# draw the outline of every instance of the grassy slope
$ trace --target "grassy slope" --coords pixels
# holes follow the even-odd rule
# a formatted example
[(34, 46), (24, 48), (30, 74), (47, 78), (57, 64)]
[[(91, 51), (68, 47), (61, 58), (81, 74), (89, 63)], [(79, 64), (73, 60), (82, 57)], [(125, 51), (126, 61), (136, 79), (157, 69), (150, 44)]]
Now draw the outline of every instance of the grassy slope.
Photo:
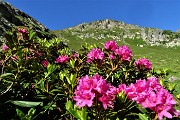
[[(175, 76), (179, 78), (180, 78), (180, 47), (174, 48), (165, 48), (161, 46), (148, 46), (140, 47), (136, 45), (139, 44), (143, 44), (145, 43), (141, 40), (132, 40), (126, 39), (124, 44), (124, 41), (117, 41), (118, 45), (122, 45), (125, 44), (129, 46), (133, 52), (135, 58), (144, 57), (148, 58), (153, 64), (153, 68), (154, 67), (157, 69), (161, 69), (165, 68), (169, 69), (173, 72), (171, 75), (171, 76)], [(78, 38), (75, 36), (71, 36), (66, 33), (65, 34), (61, 31), (51, 31), (57, 35), (60, 33), (67, 39), (68, 39), (67, 43), (69, 47), (77, 51), (79, 51), (82, 45), (85, 45), (86, 43), (91, 44), (96, 44), (101, 47), (103, 47), (103, 43), (112, 38), (100, 39), (102, 40), (88, 39), (82, 39)]]

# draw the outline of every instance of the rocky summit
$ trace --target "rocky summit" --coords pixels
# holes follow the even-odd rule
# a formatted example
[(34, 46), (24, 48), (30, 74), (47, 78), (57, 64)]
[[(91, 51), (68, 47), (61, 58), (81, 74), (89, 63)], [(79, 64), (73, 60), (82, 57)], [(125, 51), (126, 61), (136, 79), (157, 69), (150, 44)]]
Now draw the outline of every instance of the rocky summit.
[(149, 27), (144, 28), (137, 25), (133, 25), (125, 23), (121, 21), (118, 21), (107, 19), (103, 20), (100, 20), (89, 23), (83, 23), (73, 27), (66, 29), (58, 31), (53, 31), (56, 35), (65, 41), (71, 41), (71, 38), (78, 40), (84, 40), (89, 39), (94, 40), (98, 40), (100, 41), (104, 39), (113, 39), (118, 41), (131, 40), (142, 40), (147, 44), (145, 45), (155, 46), (164, 45), (162, 46), (169, 47), (180, 46), (180, 32), (173, 32), (169, 30), (162, 30), (155, 28), (147, 28)]
[(50, 39), (56, 36), (54, 35), (49, 33), (50, 30), (39, 22), (27, 14), (18, 9), (14, 7), (10, 4), (8, 2), (4, 2), (0, 1), (0, 36), (4, 36), (2, 35), (7, 31), (12, 29), (12, 27), (19, 26), (24, 26), (29, 28), (35, 31), (36, 31), (38, 37), (43, 38)]

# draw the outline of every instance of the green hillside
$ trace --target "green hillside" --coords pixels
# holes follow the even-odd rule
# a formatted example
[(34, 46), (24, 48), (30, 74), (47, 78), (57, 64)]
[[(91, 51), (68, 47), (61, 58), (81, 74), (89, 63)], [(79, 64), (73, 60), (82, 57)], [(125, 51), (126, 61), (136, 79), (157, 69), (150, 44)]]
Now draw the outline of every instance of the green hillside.
[[(160, 34), (154, 32), (158, 31), (159, 32), (160, 30), (152, 28), (142, 28), (138, 26), (126, 24), (120, 22), (109, 20), (109, 22), (99, 21), (94, 22), (90, 23), (85, 23), (68, 29), (51, 31), (53, 33), (63, 41), (71, 48), (77, 51), (80, 51), (81, 47), (81, 46), (85, 46), (87, 44), (93, 45), (94, 44), (98, 45), (99, 47), (103, 47), (102, 45), (108, 40), (115, 39), (119, 46), (120, 45), (127, 45), (132, 49), (135, 58), (144, 57), (148, 58), (152, 61), (153, 65), (156, 69), (162, 69), (166, 68), (171, 70), (172, 71), (171, 76), (175, 76), (179, 78), (180, 78), (180, 65), (179, 67), (180, 59), (180, 49), (178, 41), (179, 42), (180, 41), (178, 37), (179, 33), (172, 32), (167, 30), (162, 32), (165, 37), (168, 36), (168, 39), (164, 39), (167, 41), (162, 41), (160, 40), (155, 42), (151, 44), (151, 41), (143, 40), (139, 34), (141, 34), (142, 29), (145, 31), (151, 30), (153, 34)], [(175, 45), (171, 47), (166, 46), (169, 41), (174, 41), (172, 40), (176, 40)], [(130, 35), (126, 38), (124, 37), (128, 33)], [(106, 27), (109, 25), (112, 25), (111, 28)], [(106, 24), (104, 25), (101, 24)]]

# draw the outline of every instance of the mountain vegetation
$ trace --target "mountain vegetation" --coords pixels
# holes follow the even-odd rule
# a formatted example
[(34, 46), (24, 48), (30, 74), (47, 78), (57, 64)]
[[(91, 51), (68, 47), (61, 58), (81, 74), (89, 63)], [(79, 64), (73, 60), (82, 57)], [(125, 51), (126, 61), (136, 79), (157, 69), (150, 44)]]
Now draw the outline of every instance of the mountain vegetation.
[(5, 120), (72, 120), (90, 120), (94, 119), (99, 120), (166, 120), (170, 119), (175, 120), (180, 118), (180, 69), (179, 65), (180, 57), (180, 33), (167, 30), (161, 30), (154, 28), (145, 28), (135, 25), (127, 24), (123, 22), (108, 19), (95, 21), (90, 23), (85, 23), (63, 30), (51, 31), (43, 25), (25, 13), (15, 8), (7, 2), (0, 2), (0, 34), (1, 38), (0, 57), (0, 119)]

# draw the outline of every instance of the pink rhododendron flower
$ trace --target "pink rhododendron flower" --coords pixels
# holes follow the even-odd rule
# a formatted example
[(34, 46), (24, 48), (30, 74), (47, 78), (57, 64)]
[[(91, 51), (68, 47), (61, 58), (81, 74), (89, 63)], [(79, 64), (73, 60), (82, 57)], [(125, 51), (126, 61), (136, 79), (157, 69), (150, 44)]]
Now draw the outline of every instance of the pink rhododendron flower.
[(41, 57), (43, 54), (41, 52), (37, 51), (36, 53), (37, 57)]
[[(135, 84), (131, 84), (127, 87), (125, 89), (124, 88), (120, 86), (119, 88), (120, 88), (124, 89), (125, 90), (125, 94), (127, 94), (128, 98), (132, 100), (134, 100), (139, 104), (141, 104), (143, 108), (150, 108), (151, 110), (156, 112), (159, 118), (159, 120), (162, 120), (164, 116), (168, 118), (172, 118), (173, 115), (178, 116), (178, 112), (174, 109), (176, 102), (171, 94), (161, 86), (157, 78), (155, 77), (149, 77), (151, 78), (147, 78), (147, 82), (146, 80), (137, 80)], [(120, 91), (119, 89), (118, 91)]]
[(74, 53), (72, 56), (72, 58), (74, 58), (78, 57), (78, 53)]
[(18, 28), (18, 32), (19, 32), (23, 34), (27, 34), (30, 33), (26, 30), (28, 29), (23, 28)]
[(85, 91), (81, 92), (83, 91), (75, 91), (76, 96), (75, 96), (72, 98), (76, 101), (76, 105), (80, 107), (81, 108), (87, 105), (89, 107), (91, 107), (93, 103), (93, 99), (95, 98), (95, 93)]
[(115, 51), (118, 47), (116, 41), (112, 40), (113, 41), (107, 41), (104, 45), (104, 47), (105, 49)]
[(6, 45), (4, 45), (2, 48), (3, 51), (6, 51), (10, 48)]
[[(94, 81), (87, 75), (83, 77), (81, 77), (81, 79), (79, 81), (79, 85), (77, 86), (77, 90), (82, 90), (89, 91), (89, 92), (96, 87), (96, 82), (98, 81)], [(95, 83), (94, 84), (94, 82), (95, 82)]]
[(43, 66), (46, 67), (48, 66), (49, 62), (47, 60), (43, 60), (42, 63)]
[[(114, 100), (117, 93), (117, 91), (115, 87), (111, 86), (111, 85), (106, 83), (106, 82), (100, 75), (96, 74), (96, 75), (91, 77), (91, 78), (87, 75), (83, 77), (80, 79), (77, 87), (74, 94), (76, 95), (72, 98), (76, 101), (76, 105), (80, 107), (80, 108), (86, 106), (91, 107), (93, 105), (94, 101), (97, 100), (102, 103), (104, 109), (107, 109), (107, 107), (113, 107), (113, 100)], [(95, 98), (95, 97), (99, 97), (96, 99)]]
[(66, 55), (62, 55), (57, 58), (56, 59), (55, 63), (67, 63), (69, 61), (69, 57)]
[(4, 64), (4, 60), (0, 60), (0, 65), (3, 65)]
[(160, 83), (159, 82), (158, 78), (154, 77), (151, 77), (147, 78), (147, 83), (151, 89), (152, 88), (153, 90), (160, 91), (158, 90), (162, 88), (162, 87)]
[(142, 107), (145, 108), (147, 108), (154, 109), (152, 108), (156, 107), (156, 105), (161, 103), (161, 101), (157, 98), (157, 94), (153, 91), (151, 92), (150, 92), (148, 96), (147, 95), (145, 100), (141, 102)]
[(150, 71), (152, 68), (152, 64), (148, 59), (144, 58), (141, 58), (136, 61), (135, 62), (135, 66), (136, 66), (138, 70), (145, 70)]
[(106, 93), (103, 94), (102, 97), (99, 97), (98, 100), (101, 101), (104, 109), (108, 109), (106, 108), (109, 107), (113, 108), (113, 99), (114, 101), (117, 94), (117, 88), (113, 86), (110, 86), (109, 84), (109, 88), (106, 92)]
[(105, 94), (109, 88), (109, 84), (106, 83), (106, 82), (100, 75), (96, 74), (96, 75), (92, 77), (93, 82), (94, 81), (98, 81), (96, 83), (96, 88), (93, 88), (100, 94)]
[(92, 48), (92, 49), (88, 54), (87, 56), (88, 58), (87, 62), (91, 62), (95, 60), (100, 60), (102, 62), (103, 59), (104, 61), (104, 53), (100, 50), (102, 49), (96, 48)]
[(129, 48), (128, 46), (124, 45), (125, 46), (120, 46), (119, 48), (115, 50), (115, 54), (119, 56), (121, 59), (121, 60), (126, 61), (131, 61), (132, 57), (132, 52)]
[(113, 108), (113, 104), (112, 97), (105, 94), (101, 97), (100, 96), (98, 100), (101, 101), (104, 109), (107, 109), (108, 106), (112, 108)]
[(109, 58), (110, 59), (112, 60), (115, 59), (114, 53), (111, 52)]
[(125, 92), (127, 86), (125, 85), (127, 84), (120, 84), (117, 89), (118, 94), (119, 93), (123, 91)]

